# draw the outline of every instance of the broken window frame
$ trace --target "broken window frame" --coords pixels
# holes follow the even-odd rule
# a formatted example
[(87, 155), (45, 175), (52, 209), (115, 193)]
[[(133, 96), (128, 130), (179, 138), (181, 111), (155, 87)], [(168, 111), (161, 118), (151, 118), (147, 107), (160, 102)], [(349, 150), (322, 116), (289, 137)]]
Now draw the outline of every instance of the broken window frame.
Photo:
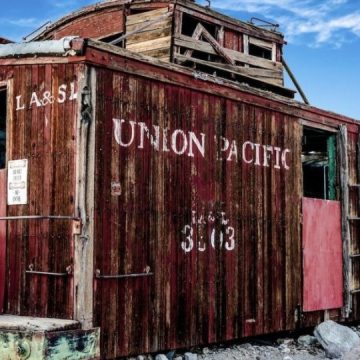
[[(338, 142), (337, 138), (338, 130), (330, 127), (317, 127), (312, 125), (303, 124), (302, 149), (302, 178), (303, 196), (306, 197), (315, 198), (325, 200), (339, 200), (339, 180), (337, 152)], [(316, 132), (323, 143), (321, 151), (314, 151), (313, 165), (305, 165), (305, 161), (304, 142), (306, 134), (315, 136)], [(310, 174), (306, 174), (305, 167), (316, 169), (315, 168), (322, 169), (323, 178), (322, 179), (322, 193), (314, 185), (313, 179), (306, 179), (304, 178)], [(314, 143), (314, 150), (319, 149), (319, 145)], [(307, 153), (312, 153), (311, 149), (308, 149)], [(317, 180), (320, 180), (319, 175)], [(325, 162), (327, 164), (320, 164)]]

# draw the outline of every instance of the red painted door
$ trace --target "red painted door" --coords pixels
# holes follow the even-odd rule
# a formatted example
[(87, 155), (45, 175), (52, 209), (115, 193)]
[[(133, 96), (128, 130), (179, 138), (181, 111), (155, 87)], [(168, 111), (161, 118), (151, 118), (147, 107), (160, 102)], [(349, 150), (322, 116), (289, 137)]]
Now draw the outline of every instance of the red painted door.
[(342, 308), (343, 304), (343, 273), (342, 269), (343, 265), (342, 250), (341, 227), (341, 215), (340, 202), (307, 198), (303, 198), (303, 244), (304, 278), (303, 301), (303, 311), (308, 312), (313, 311)]
[[(5, 282), (6, 260), (6, 222), (0, 220), (0, 313), (3, 313), (4, 309), (4, 298)], [(0, 217), (6, 216), (6, 170), (0, 170)]]

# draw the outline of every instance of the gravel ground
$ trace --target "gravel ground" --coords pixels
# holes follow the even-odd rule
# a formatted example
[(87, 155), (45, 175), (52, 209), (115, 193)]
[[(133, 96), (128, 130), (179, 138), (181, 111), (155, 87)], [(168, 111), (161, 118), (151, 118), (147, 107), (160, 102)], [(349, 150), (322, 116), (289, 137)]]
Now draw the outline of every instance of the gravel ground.
[(320, 345), (302, 346), (298, 345), (296, 341), (291, 339), (284, 339), (282, 344), (270, 346), (256, 345), (248, 343), (240, 345), (236, 345), (226, 348), (203, 349), (203, 354), (199, 355), (198, 359), (207, 360), (270, 360), (315, 360), (326, 359), (325, 353)]
[[(156, 356), (139, 356), (136, 358), (127, 358), (131, 360), (166, 360), (170, 359), (175, 360), (264, 360), (322, 360), (329, 359), (326, 355), (324, 349), (311, 334), (290, 338), (282, 338), (274, 339), (270, 337), (259, 337), (252, 342), (222, 346), (222, 345), (197, 349), (187, 355), (173, 352), (168, 354), (159, 354)], [(360, 348), (355, 348), (340, 359), (342, 360), (360, 360)], [(360, 325), (351, 327), (360, 337)]]
[[(279, 339), (271, 344), (267, 345), (259, 345), (256, 343), (249, 343), (241, 344), (225, 347), (203, 348), (198, 355), (198, 359), (205, 360), (280, 360), (313, 360), (328, 359), (322, 347), (312, 335), (306, 335), (308, 336), (297, 338)], [(342, 360), (360, 360), (360, 347), (343, 356)], [(351, 327), (352, 331), (353, 329), (360, 337), (360, 325)]]

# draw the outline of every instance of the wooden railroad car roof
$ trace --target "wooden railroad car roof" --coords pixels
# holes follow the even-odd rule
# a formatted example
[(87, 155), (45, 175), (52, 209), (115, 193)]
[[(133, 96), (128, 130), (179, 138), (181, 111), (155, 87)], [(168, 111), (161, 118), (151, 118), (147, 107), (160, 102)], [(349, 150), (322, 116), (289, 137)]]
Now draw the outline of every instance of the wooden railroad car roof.
[(282, 56), (282, 48), (285, 42), (283, 34), (277, 31), (276, 24), (272, 29), (256, 26), (252, 23), (241, 21), (219, 13), (208, 7), (198, 5), (192, 0), (112, 0), (98, 3), (81, 9), (70, 14), (51, 24), (37, 30), (25, 39), (32, 41), (55, 40), (70, 36), (76, 36), (105, 42), (165, 61), (179, 64), (183, 66), (197, 69), (203, 72), (245, 83), (251, 86), (268, 90), (292, 98), (295, 92), (284, 87)]

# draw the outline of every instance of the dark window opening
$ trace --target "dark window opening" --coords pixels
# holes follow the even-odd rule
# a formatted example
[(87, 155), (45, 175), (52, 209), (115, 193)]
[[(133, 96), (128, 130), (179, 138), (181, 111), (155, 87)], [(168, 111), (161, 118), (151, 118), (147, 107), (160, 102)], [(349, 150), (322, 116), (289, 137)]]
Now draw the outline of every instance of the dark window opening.
[(6, 164), (6, 130), (7, 104), (7, 91), (6, 87), (0, 87), (0, 169), (4, 169)]
[(199, 23), (216, 39), (217, 35), (217, 27), (214, 25), (205, 22), (195, 18), (187, 14), (183, 14), (182, 33), (184, 35), (186, 35), (192, 37), (193, 34), (196, 28)]
[(308, 128), (304, 128), (303, 138), (302, 153), (303, 183), (303, 192), (305, 197), (332, 200), (338, 199), (337, 188), (336, 150), (336, 135), (330, 132)]
[(249, 55), (250, 55), (266, 59), (271, 60), (272, 58), (272, 51), (261, 47), (253, 44), (249, 44)]
[(123, 33), (117, 33), (119, 34), (114, 34), (100, 39), (100, 41), (107, 43), (110, 43), (119, 47), (123, 48), (125, 47), (124, 44), (125, 40), (121, 40)]

